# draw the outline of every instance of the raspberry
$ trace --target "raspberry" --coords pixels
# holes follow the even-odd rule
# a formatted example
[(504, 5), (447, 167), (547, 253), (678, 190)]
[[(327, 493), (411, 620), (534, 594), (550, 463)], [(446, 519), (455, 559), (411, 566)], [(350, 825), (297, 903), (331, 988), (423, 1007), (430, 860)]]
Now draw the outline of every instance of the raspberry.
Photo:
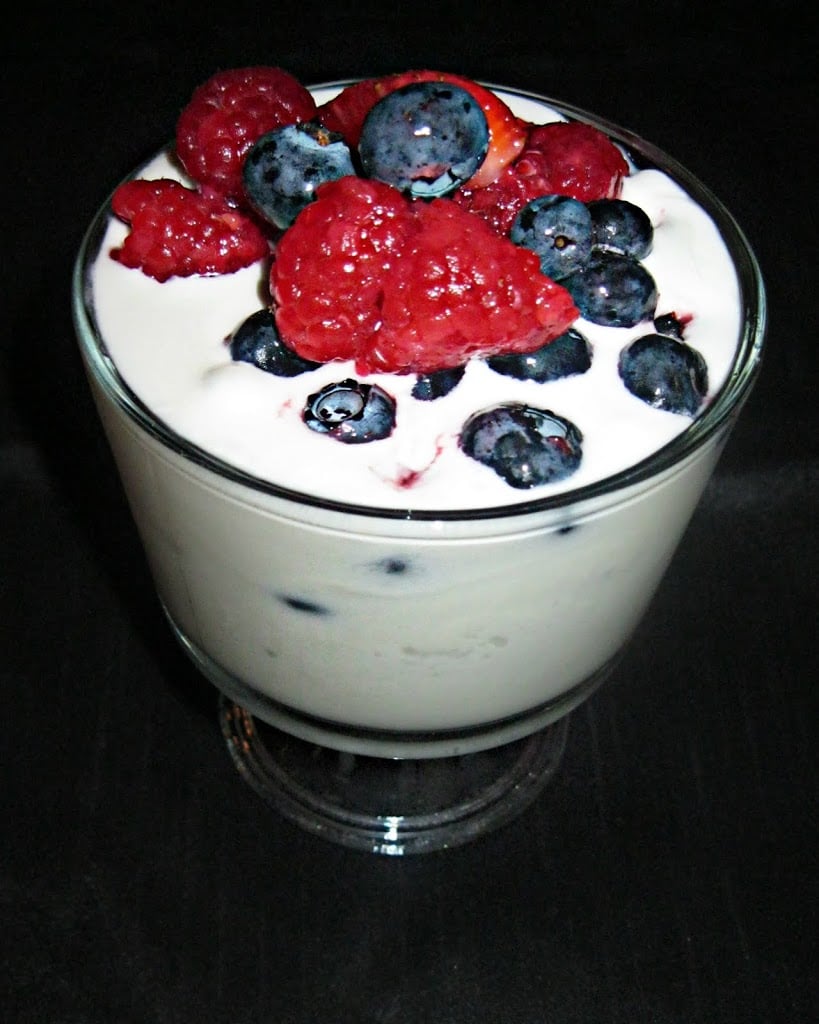
[(348, 178), (321, 186), (318, 196), (280, 240), (271, 272), (271, 287), (278, 326), (284, 340), (303, 357), (318, 362), (353, 359), (359, 374), (378, 372), (428, 373), (461, 365), (470, 357), (535, 350), (562, 334), (579, 314), (567, 292), (540, 272), (537, 256), (496, 235), (484, 222), (445, 198), (422, 203), (409, 201), (388, 185)]
[(221, 196), (200, 194), (171, 179), (144, 180), (140, 179), (121, 184), (112, 197), (112, 211), (130, 226), (130, 231), (121, 247), (112, 251), (111, 256), (126, 266), (139, 269), (161, 282), (172, 276), (231, 273), (269, 254), (269, 243), (257, 224), (233, 208)]
[(628, 174), (628, 166), (620, 150), (601, 132), (592, 126), (577, 122), (557, 122), (544, 125), (530, 126), (528, 138), (522, 151), (514, 163), (506, 167), (498, 178), (483, 189), (474, 188), (474, 178), (452, 196), (461, 206), (480, 216), (500, 234), (506, 234), (520, 209), (528, 202), (543, 195), (560, 194), (586, 202), (619, 196), (622, 178)]
[(566, 291), (539, 272), (539, 259), (530, 260), (532, 254), (495, 235), (485, 224), (450, 201), (442, 200), (413, 207), (421, 230), (410, 239), (398, 273), (393, 274), (382, 305), (383, 327), (366, 358), (374, 369), (405, 367), (408, 371), (427, 372), (461, 364), (471, 357), (513, 352), (529, 352), (558, 337), (579, 315)]
[(457, 85), (470, 92), (480, 105), (486, 117), (489, 129), (489, 149), (481, 166), (470, 180), (470, 187), (483, 187), (495, 179), (521, 152), (527, 137), (527, 125), (513, 114), (507, 105), (491, 91), (468, 78), (434, 70), (414, 70), (380, 78), (354, 83), (318, 109), (318, 117), (327, 128), (342, 134), (349, 146), (357, 147), (366, 115), (374, 104), (389, 93), (410, 83), (428, 81), (443, 81)]
[(524, 175), (518, 172), (514, 164), (506, 167), (497, 179), (484, 188), (472, 188), (471, 183), (467, 183), (454, 193), (452, 198), (459, 206), (479, 216), (499, 235), (506, 235), (511, 227), (518, 212), (530, 201), (550, 192), (547, 181), (539, 175)]
[(317, 108), (310, 92), (295, 77), (278, 67), (258, 66), (220, 71), (198, 87), (178, 119), (176, 133), (177, 154), (185, 170), (200, 185), (209, 186), (235, 203), (243, 203), (242, 163), (247, 151), (263, 134), (283, 126), (312, 119)]
[(607, 136), (593, 126), (578, 122), (556, 122), (531, 128), (525, 149), (516, 163), (520, 174), (540, 174), (548, 179), (551, 194), (566, 195), (584, 202), (605, 198), (616, 198), (620, 191), (622, 180), (629, 172), (628, 165), (621, 152)]
[(348, 177), (318, 187), (315, 200), (306, 207), (278, 242), (271, 272), (271, 291), (277, 305), (276, 320), (283, 339), (303, 357), (317, 362), (351, 359), (377, 334), (381, 317), (380, 308), (384, 280), (415, 225), (410, 204), (391, 185)]

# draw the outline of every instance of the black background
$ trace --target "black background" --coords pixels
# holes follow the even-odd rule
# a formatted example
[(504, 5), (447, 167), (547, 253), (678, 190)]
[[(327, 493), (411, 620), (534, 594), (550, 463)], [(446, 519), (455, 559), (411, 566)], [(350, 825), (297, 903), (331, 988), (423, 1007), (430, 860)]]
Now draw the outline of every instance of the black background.
[[(2, 711), (0, 745), (0, 1019), (15, 1024), (351, 1023), (356, 1024), (697, 1024), (801, 1022), (816, 1020), (817, 772), (816, 748), (817, 291), (816, 30), (804, 5), (657, 3), (498, 5), (272, 2), (263, 5), (97, 4), (24, 9), (4, 28), (2, 201), (3, 319), (0, 372), (0, 660)], [(687, 165), (728, 204), (758, 253), (770, 297), (769, 343), (762, 374), (660, 592), (615, 678), (575, 713), (561, 775), (518, 822), (459, 850), (401, 860), (357, 854), (311, 837), (277, 818), (235, 774), (217, 728), (215, 692), (190, 669), (164, 624), (83, 378), (69, 313), (69, 271), (85, 225), (113, 184), (168, 137), (193, 88), (218, 68), (255, 63), (279, 64), (307, 82), (433, 66), (562, 98), (644, 135)]]

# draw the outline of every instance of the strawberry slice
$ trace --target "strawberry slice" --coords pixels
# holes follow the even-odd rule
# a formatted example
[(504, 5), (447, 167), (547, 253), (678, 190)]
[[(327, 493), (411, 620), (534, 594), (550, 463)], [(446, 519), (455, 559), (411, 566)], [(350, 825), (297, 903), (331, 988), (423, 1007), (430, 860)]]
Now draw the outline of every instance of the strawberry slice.
[(516, 116), (502, 100), (488, 89), (468, 78), (444, 72), (422, 69), (357, 82), (345, 88), (333, 99), (318, 108), (317, 115), (326, 128), (340, 133), (350, 146), (357, 147), (362, 126), (368, 112), (375, 103), (389, 93), (410, 83), (425, 81), (441, 81), (457, 85), (469, 92), (480, 105), (487, 119), (489, 131), (489, 149), (481, 166), (468, 183), (469, 187), (481, 189), (497, 178), (506, 166), (512, 163), (522, 151), (528, 135), (528, 125)]
[[(316, 117), (328, 130), (341, 134), (349, 146), (357, 149), (364, 120), (371, 107), (384, 95), (391, 90), (387, 85), (391, 78), (369, 79), (356, 82), (346, 87), (332, 99), (317, 108)], [(405, 76), (391, 76), (398, 79)]]
[(528, 126), (526, 122), (517, 117), (499, 97), (488, 89), (468, 79), (453, 75), (445, 75), (444, 79), (458, 85), (471, 93), (481, 106), (487, 119), (489, 130), (489, 149), (481, 166), (469, 180), (468, 186), (475, 189), (484, 187), (497, 179), (505, 168), (517, 158), (523, 149), (528, 135)]

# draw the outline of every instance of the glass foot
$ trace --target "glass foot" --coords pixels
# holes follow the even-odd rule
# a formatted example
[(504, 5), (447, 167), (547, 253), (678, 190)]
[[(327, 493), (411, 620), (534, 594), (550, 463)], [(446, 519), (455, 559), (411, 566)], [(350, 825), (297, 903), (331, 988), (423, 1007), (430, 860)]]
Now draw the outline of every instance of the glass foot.
[(531, 736), (486, 750), (453, 757), (395, 759), (354, 754), (319, 746), (272, 727), (223, 695), (220, 700), (220, 724), (232, 758), (245, 781), (268, 803), (288, 819), (312, 833), (345, 846), (372, 853), (395, 856), (433, 851), (461, 845), (516, 818), (537, 796), (558, 769), (565, 748), (570, 716), (566, 715)]

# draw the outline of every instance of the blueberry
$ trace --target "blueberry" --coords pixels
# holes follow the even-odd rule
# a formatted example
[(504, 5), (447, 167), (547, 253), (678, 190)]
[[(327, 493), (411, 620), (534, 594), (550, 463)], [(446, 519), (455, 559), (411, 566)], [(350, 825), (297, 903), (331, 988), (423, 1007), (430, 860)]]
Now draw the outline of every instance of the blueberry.
[(286, 605), (295, 610), (318, 616), (323, 616), (329, 614), (329, 609), (324, 606), (300, 597), (288, 595), (281, 595), (281, 599)]
[(600, 325), (612, 327), (631, 327), (653, 317), (657, 301), (657, 288), (652, 276), (639, 261), (614, 253), (594, 251), (585, 267), (577, 271), (562, 282), (585, 319)]
[(525, 489), (568, 477), (578, 468), (582, 455), (582, 434), (575, 425), (549, 411), (534, 408), (518, 403), (507, 403), (474, 414), (464, 425), (459, 440), (459, 445), (465, 454), (492, 469), (514, 488)]
[(379, 572), (389, 575), (403, 575), (410, 571), (410, 563), (402, 557), (398, 556), (388, 556), (374, 563), (374, 568)]
[(624, 384), (633, 395), (654, 408), (695, 416), (708, 390), (707, 365), (700, 353), (683, 342), (668, 336), (657, 334), (649, 334), (639, 338), (623, 349), (620, 355), (618, 369)]
[(284, 377), (292, 377), (315, 369), (321, 364), (305, 360), (290, 348), (281, 340), (272, 311), (266, 307), (252, 314), (235, 330), (229, 341), (232, 360), (247, 362), (267, 372)]
[(342, 442), (352, 444), (365, 443), (385, 438), (390, 435), (395, 425), (395, 400), (379, 386), (361, 383), (353, 379), (346, 379), (340, 382), (328, 384), (318, 392), (309, 396), (302, 414), (303, 420), (310, 429), (330, 436)]
[(418, 375), (411, 393), (414, 398), (424, 401), (430, 401), (444, 396), (454, 389), (463, 377), (466, 367), (462, 365), (457, 367), (435, 371)]
[(248, 152), (243, 165), (243, 179), (246, 196), (253, 207), (264, 219), (282, 229), (289, 227), (299, 212), (315, 198), (315, 190), (322, 183), (355, 173), (349, 150), (341, 135), (332, 132), (315, 122), (305, 122), (284, 126), (261, 136)]
[(512, 224), (509, 235), (512, 242), (535, 252), (540, 258), (541, 272), (555, 280), (560, 280), (586, 264), (591, 253), (592, 241), (592, 220), (587, 206), (578, 200), (564, 195), (543, 195), (529, 202), (520, 210)]
[(486, 117), (480, 105), (469, 92), (453, 84), (438, 82), (417, 82), (394, 90), (375, 103), (366, 116), (359, 139), (359, 156), (365, 175), (385, 182), (422, 199), (449, 194), (472, 176), (484, 160), (489, 144), (489, 131)]
[(636, 205), (622, 199), (601, 199), (588, 203), (588, 209), (592, 223), (593, 247), (640, 260), (650, 253), (653, 243), (653, 229), (650, 219), (643, 209)]
[(586, 372), (591, 364), (591, 347), (586, 338), (574, 328), (570, 328), (567, 332), (533, 352), (517, 354), (502, 354), (489, 357), (485, 360), (490, 368), (499, 373), (522, 380), (532, 380), (540, 383)]
[(683, 340), (684, 332), (684, 324), (674, 312), (656, 317), (653, 323), (656, 332), (663, 335), (667, 335), (681, 341)]

